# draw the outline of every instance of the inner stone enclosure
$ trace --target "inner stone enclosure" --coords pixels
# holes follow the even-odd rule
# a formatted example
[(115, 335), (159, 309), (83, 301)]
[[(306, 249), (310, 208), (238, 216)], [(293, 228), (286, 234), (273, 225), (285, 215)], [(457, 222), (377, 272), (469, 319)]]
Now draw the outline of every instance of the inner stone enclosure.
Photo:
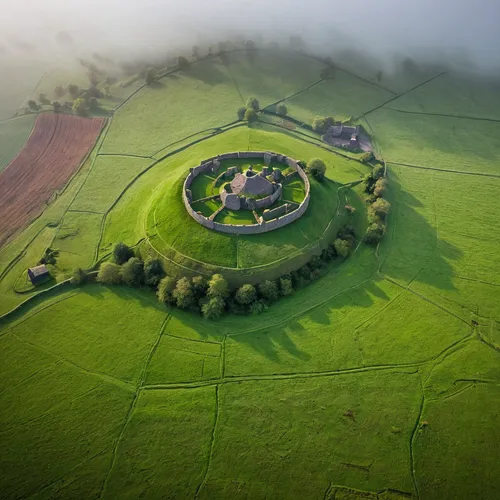
[(268, 152), (238, 152), (222, 154), (204, 161), (197, 167), (191, 168), (183, 187), (183, 200), (188, 213), (198, 222), (207, 228), (226, 233), (241, 234), (263, 233), (287, 225), (300, 217), (307, 210), (310, 194), (309, 180), (297, 161), (284, 155)]

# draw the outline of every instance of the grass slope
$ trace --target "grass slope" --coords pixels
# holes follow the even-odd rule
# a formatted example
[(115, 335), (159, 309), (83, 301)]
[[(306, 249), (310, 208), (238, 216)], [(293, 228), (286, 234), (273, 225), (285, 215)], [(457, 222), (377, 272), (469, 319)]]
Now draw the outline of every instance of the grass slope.
[(0, 123), (0, 173), (8, 164), (14, 158), (25, 143), (33, 127), (36, 115), (32, 114), (8, 120)]

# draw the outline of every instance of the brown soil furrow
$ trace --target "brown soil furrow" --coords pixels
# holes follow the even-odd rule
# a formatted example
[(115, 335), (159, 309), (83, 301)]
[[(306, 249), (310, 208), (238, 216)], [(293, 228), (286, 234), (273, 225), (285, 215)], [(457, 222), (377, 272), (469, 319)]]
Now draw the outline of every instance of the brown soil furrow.
[(37, 118), (34, 129), (25, 146), (0, 175), (0, 247), (7, 242), (12, 235), (26, 226), (41, 213), (54, 194), (64, 188), (94, 144), (104, 124), (104, 119), (98, 118), (89, 119), (68, 115), (43, 113)]

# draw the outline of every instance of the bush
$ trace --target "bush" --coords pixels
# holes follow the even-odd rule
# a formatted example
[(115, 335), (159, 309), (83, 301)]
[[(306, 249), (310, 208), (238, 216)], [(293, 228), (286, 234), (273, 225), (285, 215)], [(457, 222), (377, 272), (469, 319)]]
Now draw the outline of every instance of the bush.
[(170, 276), (165, 276), (159, 283), (157, 293), (158, 301), (162, 303), (174, 304), (175, 300), (172, 295), (173, 292), (176, 286), (176, 279)]
[(326, 170), (326, 166), (323, 160), (317, 158), (313, 158), (308, 161), (307, 165), (307, 169), (315, 179), (321, 182), (324, 178)]
[(247, 110), (246, 108), (242, 106), (243, 107), (238, 108), (237, 112), (237, 116), (239, 120), (241, 120), (245, 119), (245, 114)]
[(140, 286), (144, 281), (144, 265), (143, 261), (136, 257), (131, 257), (127, 262), (122, 265), (122, 280), (126, 285), (131, 286)]
[(252, 108), (247, 108), (245, 112), (244, 119), (250, 123), (256, 121), (258, 117), (257, 112)]
[(121, 267), (117, 264), (110, 262), (105, 262), (101, 264), (98, 272), (97, 279), (98, 282), (104, 284), (120, 284), (122, 281), (121, 271)]
[(348, 256), (350, 251), (351, 246), (349, 242), (349, 241), (339, 238), (337, 238), (334, 243), (334, 246), (336, 251), (338, 255), (344, 258)]
[(53, 101), (52, 103), (53, 111), (56, 113), (60, 112), (60, 111), (62, 107), (60, 102), (58, 101)]
[(183, 70), (189, 67), (189, 62), (187, 58), (183, 56), (179, 56), (178, 60), (179, 68)]
[(259, 111), (260, 109), (259, 101), (254, 97), (251, 97), (247, 99), (246, 107), (248, 109), (250, 108), (256, 111)]
[(339, 230), (337, 234), (337, 237), (344, 240), (348, 241), (351, 247), (354, 245), (355, 241), (355, 231), (353, 227), (349, 225), (343, 225)]
[(280, 103), (279, 105), (278, 103), (276, 110), (278, 115), (282, 116), (286, 116), (288, 112), (287, 107), (284, 103)]
[(262, 300), (260, 300), (253, 302), (250, 306), (250, 312), (255, 315), (260, 314), (266, 310), (268, 309), (268, 307), (266, 303)]
[(236, 291), (235, 298), (236, 302), (242, 305), (249, 305), (257, 299), (257, 294), (256, 290), (254, 286), (250, 284), (245, 284)]
[(209, 299), (201, 306), (201, 310), (204, 317), (208, 319), (212, 319), (216, 320), (224, 313), (225, 305), (225, 301), (220, 297), (215, 296)]
[(87, 107), (84, 99), (83, 98), (79, 98), (74, 101), (73, 106), (72, 108), (74, 112), (80, 116), (86, 116), (87, 114)]
[(368, 228), (364, 237), (364, 242), (370, 245), (376, 245), (381, 239), (385, 233), (385, 226), (380, 223), (372, 223)]
[(308, 264), (309, 266), (312, 270), (319, 269), (325, 267), (325, 263), (321, 258), (320, 256), (313, 256), (309, 262)]
[(321, 257), (322, 260), (326, 262), (333, 260), (337, 257), (337, 253), (336, 251), (333, 243), (330, 243), (326, 248), (322, 250)]
[(157, 287), (160, 281), (165, 275), (161, 261), (158, 259), (148, 259), (144, 264), (144, 280), (145, 284), (150, 286)]
[(177, 283), (175, 288), (172, 293), (172, 297), (175, 301), (178, 307), (184, 309), (190, 307), (194, 302), (194, 294), (191, 283), (187, 277), (182, 277)]
[(224, 279), (222, 275), (218, 274), (214, 274), (210, 280), (208, 284), (207, 297), (211, 298), (215, 297), (219, 297), (225, 300), (229, 295), (229, 287), (228, 282)]
[(293, 290), (294, 291), (292, 282), (291, 278), (287, 278), (281, 277), (279, 283), (280, 281), (280, 294), (283, 296), (287, 296), (293, 294)]
[(277, 284), (273, 281), (267, 280), (258, 285), (259, 293), (262, 297), (270, 302), (276, 301), (279, 297), (279, 292)]
[(120, 242), (115, 245), (113, 252), (113, 257), (115, 262), (119, 265), (123, 264), (129, 260), (130, 258), (134, 256), (133, 250), (125, 244)]

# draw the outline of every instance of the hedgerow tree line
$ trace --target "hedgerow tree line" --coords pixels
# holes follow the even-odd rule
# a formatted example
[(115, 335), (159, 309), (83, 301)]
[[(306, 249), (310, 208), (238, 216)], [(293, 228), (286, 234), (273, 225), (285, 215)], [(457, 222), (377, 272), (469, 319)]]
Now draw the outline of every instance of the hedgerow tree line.
[(364, 191), (368, 194), (365, 200), (368, 205), (368, 217), (369, 225), (363, 240), (368, 244), (375, 245), (379, 242), (386, 232), (386, 228), (387, 218), (390, 211), (391, 205), (383, 196), (387, 193), (388, 181), (384, 176), (384, 166), (379, 164), (375, 166), (371, 172), (365, 175), (363, 182)]
[[(260, 314), (282, 297), (293, 294), (295, 290), (306, 286), (324, 275), (327, 271), (328, 263), (336, 259), (343, 259), (348, 256), (355, 243), (355, 232), (351, 225), (346, 225), (339, 230), (335, 241), (322, 250), (321, 254), (313, 257), (303, 266), (274, 280), (265, 280), (257, 285), (245, 284), (232, 291), (227, 281), (221, 274), (214, 274), (208, 279), (202, 276), (176, 278), (166, 274), (159, 259), (151, 258), (144, 260), (123, 242), (114, 246), (112, 261), (103, 262), (100, 266), (96, 278), (99, 283), (110, 285), (125, 285), (138, 288), (149, 287), (155, 290), (159, 302), (182, 309), (194, 311), (209, 319), (217, 319), (227, 312), (238, 314)], [(73, 276), (73, 283), (85, 283), (87, 276), (82, 269), (75, 269)]]

